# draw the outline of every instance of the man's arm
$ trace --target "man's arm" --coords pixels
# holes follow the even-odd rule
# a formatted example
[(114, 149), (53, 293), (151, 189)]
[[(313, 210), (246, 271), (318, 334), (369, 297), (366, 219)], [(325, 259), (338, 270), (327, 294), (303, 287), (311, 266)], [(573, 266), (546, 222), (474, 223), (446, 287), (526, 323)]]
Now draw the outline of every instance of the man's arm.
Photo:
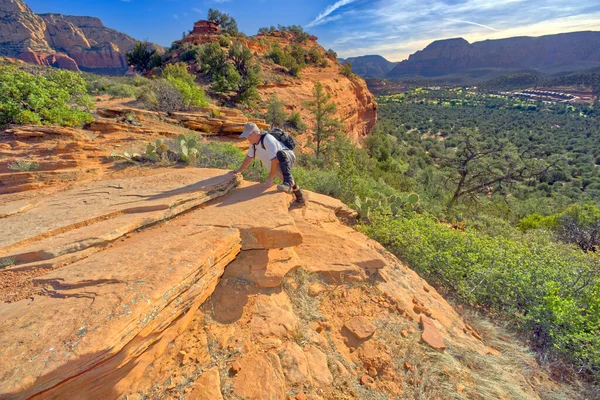
[(270, 172), (268, 178), (265, 183), (270, 188), (273, 184), (273, 180), (277, 173), (279, 166), (279, 162), (277, 158), (274, 158), (271, 162)]
[(236, 170), (232, 171), (233, 173), (238, 174), (236, 173), (241, 173), (250, 165), (254, 158), (247, 156), (243, 162), (240, 168)]

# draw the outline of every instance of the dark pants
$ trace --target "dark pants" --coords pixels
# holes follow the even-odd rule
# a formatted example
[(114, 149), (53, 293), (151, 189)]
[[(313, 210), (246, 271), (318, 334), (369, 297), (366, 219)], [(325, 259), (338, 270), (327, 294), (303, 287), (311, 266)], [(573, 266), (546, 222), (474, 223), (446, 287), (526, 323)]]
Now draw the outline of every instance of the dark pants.
[(302, 203), (305, 201), (302, 193), (300, 189), (296, 184), (293, 178), (292, 173), (292, 168), (294, 159), (293, 154), (289, 154), (290, 150), (279, 150), (276, 155), (279, 162), (279, 165), (283, 181), (283, 183), (289, 185), (292, 189), (294, 195), (298, 203)]

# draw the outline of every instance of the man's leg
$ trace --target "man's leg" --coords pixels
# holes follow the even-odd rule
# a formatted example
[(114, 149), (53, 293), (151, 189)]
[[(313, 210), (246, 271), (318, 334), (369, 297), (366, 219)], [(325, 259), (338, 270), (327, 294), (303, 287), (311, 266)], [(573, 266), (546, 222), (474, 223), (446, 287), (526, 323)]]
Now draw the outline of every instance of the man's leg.
[(302, 192), (294, 180), (291, 171), (295, 161), (295, 156), (292, 151), (287, 150), (283, 150), (279, 152), (278, 151), (277, 155), (279, 162), (281, 173), (284, 181), (282, 185), (278, 185), (278, 189), (283, 190), (287, 192), (292, 192), (298, 204), (304, 204), (305, 202)]
[(276, 155), (279, 162), (279, 167), (282, 175), (283, 181), (282, 185), (278, 185), (278, 189), (287, 192), (291, 192), (294, 186), (294, 182), (293, 177), (291, 172), (292, 166), (292, 161), (289, 156), (285, 150), (279, 150)]

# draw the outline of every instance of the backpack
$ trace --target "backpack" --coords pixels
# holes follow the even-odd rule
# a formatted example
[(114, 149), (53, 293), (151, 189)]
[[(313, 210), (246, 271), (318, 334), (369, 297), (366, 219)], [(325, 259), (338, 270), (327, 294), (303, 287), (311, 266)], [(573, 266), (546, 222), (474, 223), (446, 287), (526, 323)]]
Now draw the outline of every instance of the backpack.
[(296, 145), (294, 138), (289, 134), (285, 132), (278, 128), (274, 128), (261, 136), (260, 142), (263, 149), (265, 149), (264, 138), (268, 133), (280, 142), (286, 147), (290, 150), (294, 149)]

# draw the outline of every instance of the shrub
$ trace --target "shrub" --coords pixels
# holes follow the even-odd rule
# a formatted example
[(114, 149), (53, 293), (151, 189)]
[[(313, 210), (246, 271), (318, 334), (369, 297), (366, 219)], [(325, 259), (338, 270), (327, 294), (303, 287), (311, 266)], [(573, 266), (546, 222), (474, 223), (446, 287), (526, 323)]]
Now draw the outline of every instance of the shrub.
[(352, 66), (349, 62), (345, 62), (342, 66), (341, 74), (349, 78), (353, 76), (354, 75), (352, 71)]
[(195, 77), (188, 72), (186, 65), (182, 63), (170, 64), (165, 67), (162, 72), (161, 77), (172, 84), (181, 94), (183, 99), (183, 104), (181, 109), (188, 109), (192, 107), (206, 106), (208, 104), (205, 98), (205, 92), (195, 83)]
[(306, 131), (307, 125), (302, 121), (302, 117), (300, 113), (296, 111), (291, 113), (287, 121), (288, 124), (299, 132), (303, 132), (305, 129)]
[(228, 38), (224, 36), (220, 36), (219, 39), (219, 45), (222, 47), (228, 47), (231, 43), (231, 42)]
[(272, 95), (267, 105), (267, 110), (265, 116), (265, 121), (273, 127), (277, 127), (282, 128), (286, 120), (286, 115), (283, 109), (283, 102), (274, 95)]
[(93, 118), (89, 112), (82, 110), (92, 106), (91, 98), (87, 94), (87, 88), (85, 82), (79, 74), (70, 71), (62, 70), (55, 70), (47, 76), (35, 75), (20, 70), (12, 66), (0, 67), (0, 125), (13, 123), (24, 124), (53, 124), (65, 126), (79, 126), (91, 122)]
[(512, 239), (501, 236), (493, 237), (469, 230), (465, 232), (453, 230), (441, 224), (434, 218), (425, 215), (409, 214), (399, 218), (375, 215), (370, 226), (364, 226), (363, 230), (386, 247), (428, 280), (449, 290), (461, 300), (511, 319), (520, 329), (529, 334), (531, 342), (537, 350), (567, 358), (578, 370), (594, 375), (596, 379), (600, 379), (600, 337), (597, 330), (600, 325), (600, 261), (597, 256), (584, 253), (566, 245), (550, 242), (548, 235), (541, 231), (518, 239)]
[(182, 110), (185, 108), (183, 94), (170, 82), (163, 79), (157, 79), (150, 84), (148, 90), (145, 91), (140, 95), (139, 100), (145, 104), (151, 109), (158, 111), (169, 112), (173, 112)]
[(333, 60), (337, 60), (337, 54), (334, 50), (330, 49), (328, 49), (325, 54), (326, 56), (327, 57)]
[(309, 63), (317, 65), (320, 65), (325, 61), (323, 55), (318, 47), (315, 45), (309, 50), (308, 55), (308, 59)]
[(202, 46), (192, 45), (188, 44), (190, 43), (186, 43), (183, 48), (183, 52), (180, 54), (179, 59), (182, 62), (188, 62), (195, 61), (199, 55), (202, 50)]
[(106, 88), (105, 93), (109, 94), (113, 98), (137, 98), (141, 93), (141, 89), (135, 86), (127, 84), (117, 84)]
[(39, 168), (39, 164), (37, 162), (29, 160), (18, 160), (14, 163), (9, 165), (8, 166), (9, 169), (23, 172), (36, 170)]
[(146, 41), (142, 42), (136, 42), (131, 52), (127, 52), (126, 55), (129, 65), (132, 65), (135, 70), (143, 74), (151, 69), (156, 66), (156, 63), (162, 64), (162, 58), (159, 54), (160, 62), (156, 55), (156, 51), (149, 42)]

